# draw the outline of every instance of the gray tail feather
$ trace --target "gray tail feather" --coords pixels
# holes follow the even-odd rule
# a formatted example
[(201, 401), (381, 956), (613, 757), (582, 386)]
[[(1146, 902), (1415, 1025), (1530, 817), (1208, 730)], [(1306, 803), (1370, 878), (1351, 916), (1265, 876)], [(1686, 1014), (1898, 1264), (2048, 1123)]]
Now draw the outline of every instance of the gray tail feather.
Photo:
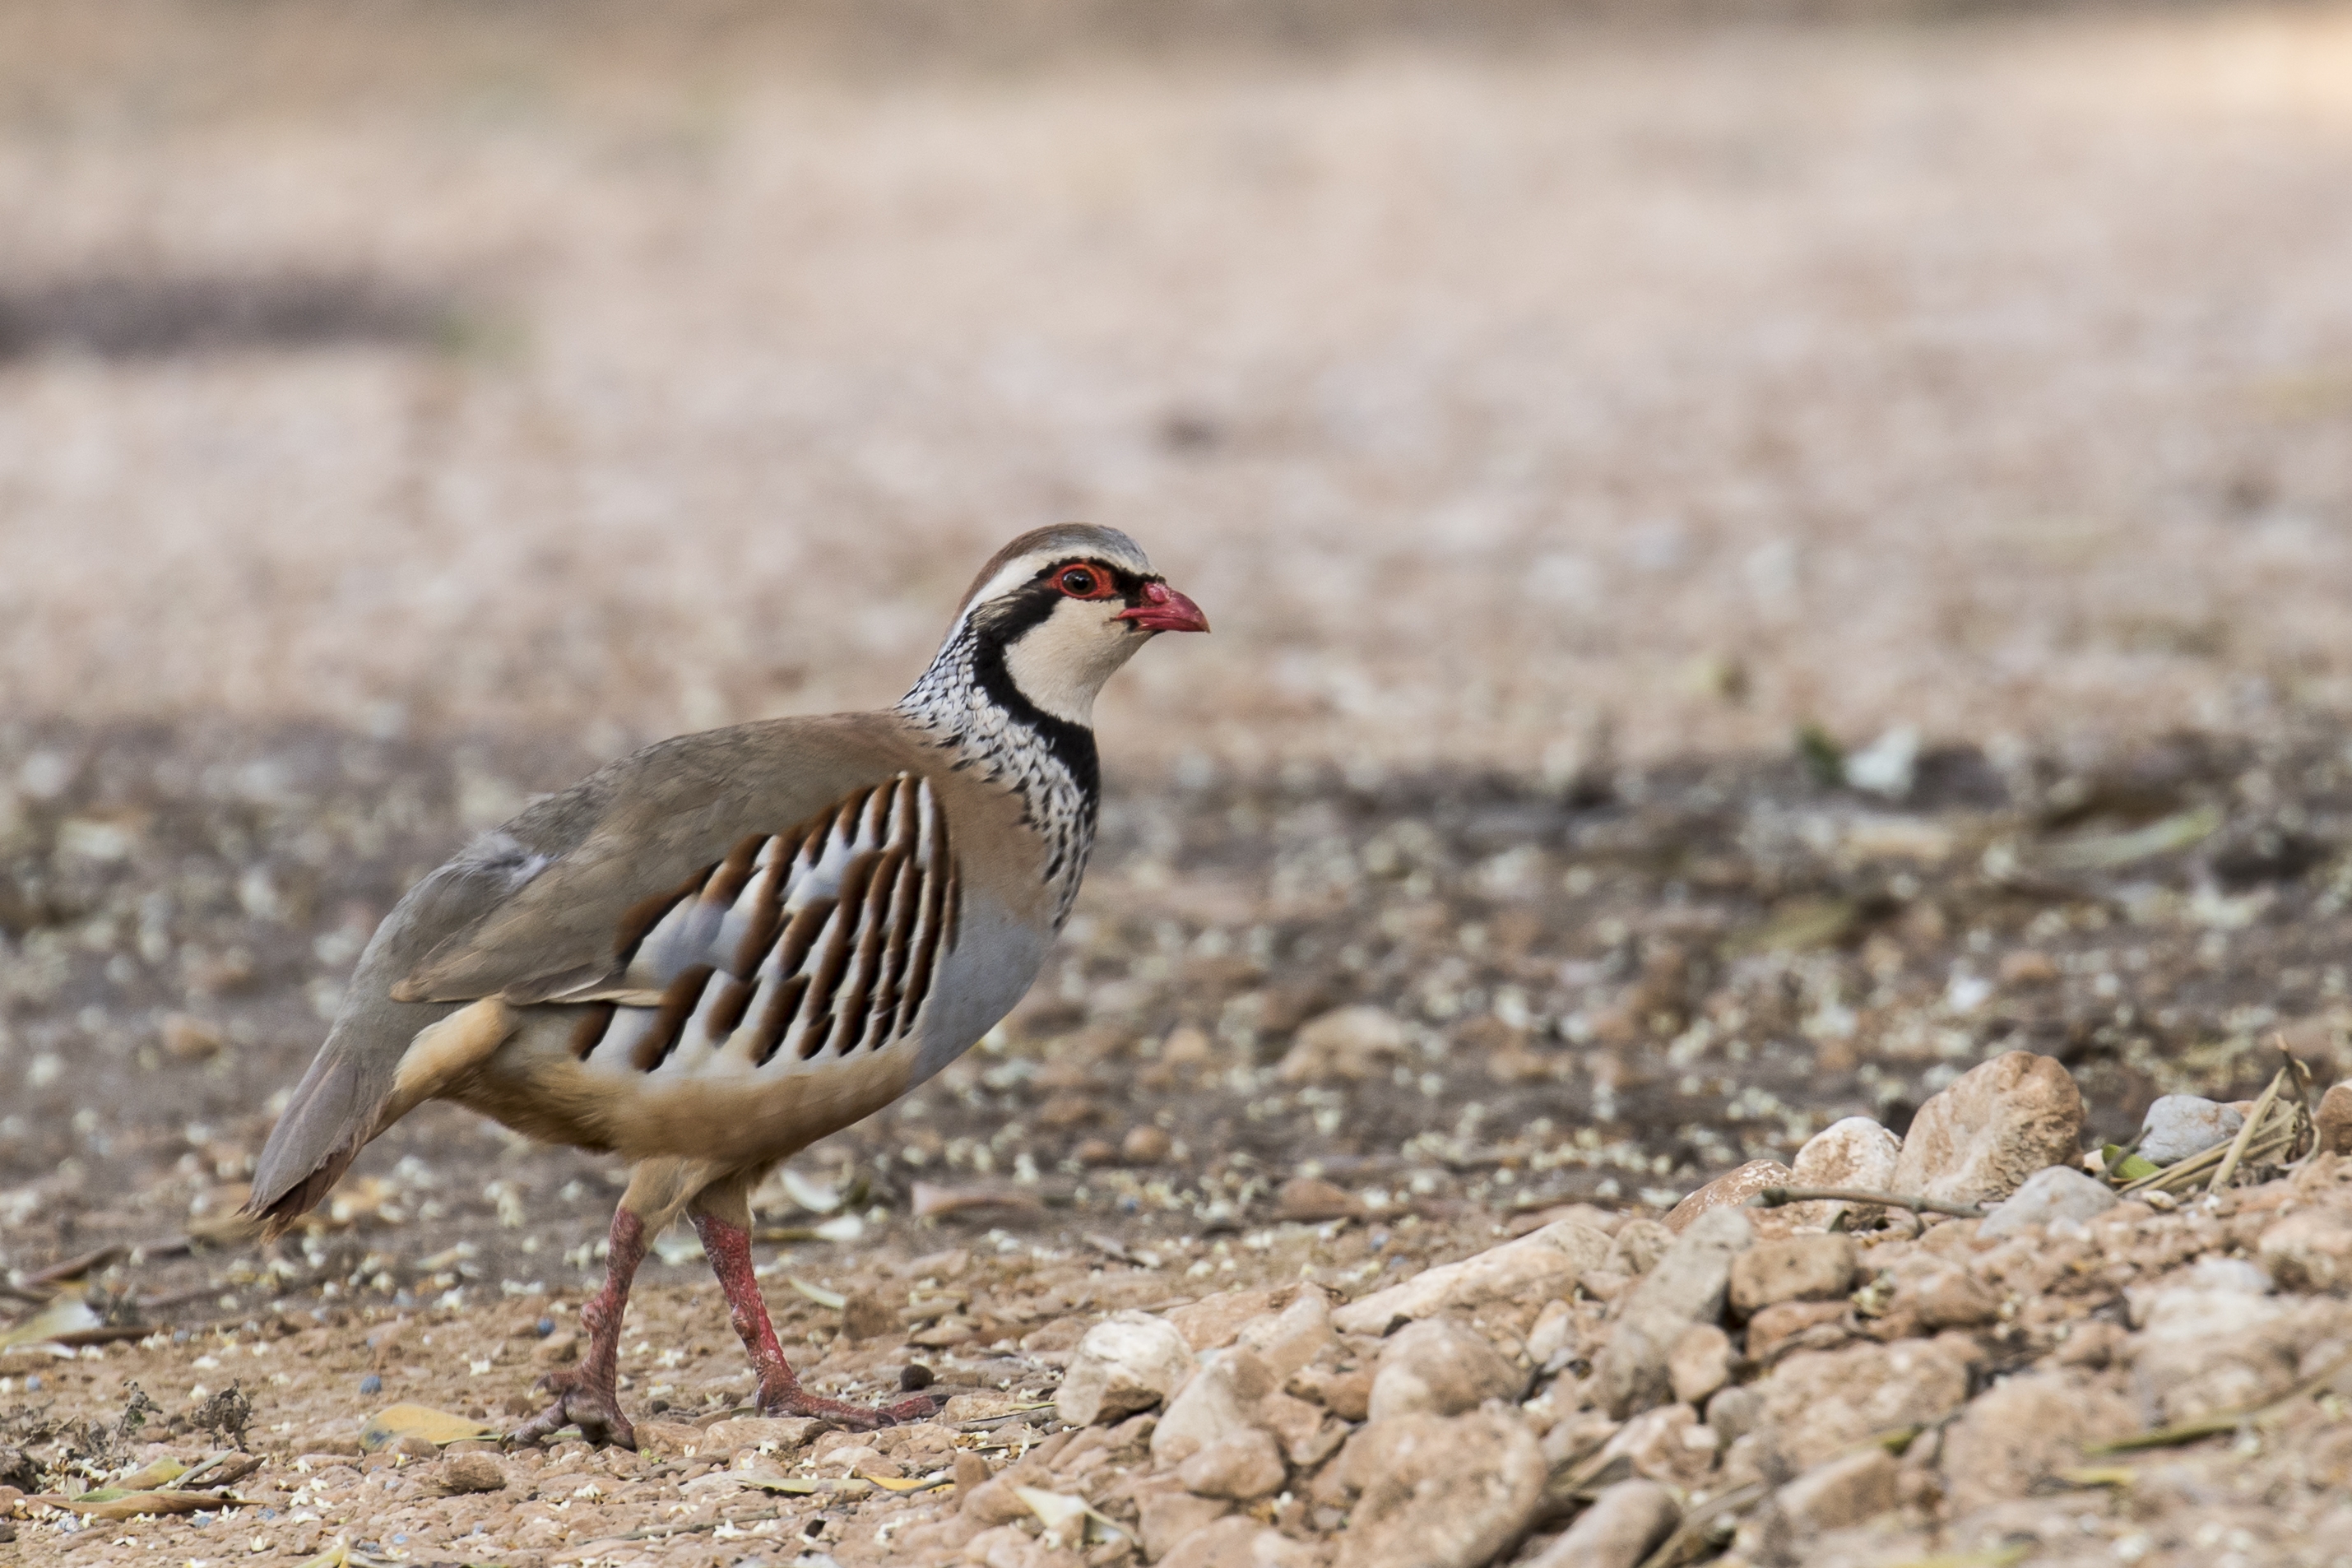
[(312, 1062), (259, 1156), (250, 1198), (242, 1212), (263, 1223), (265, 1237), (276, 1238), (323, 1199), (375, 1133), (392, 1085), (365, 1070), (331, 1037)]

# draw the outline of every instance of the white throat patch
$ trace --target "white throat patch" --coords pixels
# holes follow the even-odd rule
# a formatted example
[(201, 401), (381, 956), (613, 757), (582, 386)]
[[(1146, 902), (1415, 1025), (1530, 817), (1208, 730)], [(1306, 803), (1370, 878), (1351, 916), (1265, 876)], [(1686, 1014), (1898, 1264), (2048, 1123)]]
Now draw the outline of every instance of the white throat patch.
[(1016, 688), (1039, 710), (1069, 722), (1091, 728), (1091, 706), (1103, 685), (1148, 638), (1133, 633), (1114, 618), (1123, 602), (1065, 600), (1041, 623), (1032, 627), (1006, 648), (1005, 667)]

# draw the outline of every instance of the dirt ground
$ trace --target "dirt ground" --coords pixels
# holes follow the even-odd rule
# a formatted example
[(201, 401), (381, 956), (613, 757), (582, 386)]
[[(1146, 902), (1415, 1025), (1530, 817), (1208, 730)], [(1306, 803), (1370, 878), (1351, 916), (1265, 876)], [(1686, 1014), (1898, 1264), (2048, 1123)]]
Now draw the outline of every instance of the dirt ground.
[[(1339, 773), (1117, 799), (1080, 910), (1045, 978), (1003, 1030), (930, 1087), (807, 1155), (763, 1195), (761, 1262), (787, 1334), (826, 1387), (875, 1398), (915, 1363), (973, 1396), (1050, 1393), (1074, 1336), (1106, 1311), (1304, 1279), (1357, 1296), (1580, 1201), (1621, 1218), (1658, 1215), (1699, 1183), (1750, 1158), (1787, 1158), (1831, 1121), (1860, 1113), (1902, 1130), (1924, 1097), (2002, 1050), (2055, 1057), (2082, 1088), (2093, 1141), (2125, 1142), (2158, 1092), (2251, 1097), (2286, 1042), (2328, 1082), (2352, 1070), (2345, 973), (2352, 781), (2340, 743), (2323, 731), (2256, 742), (2173, 738), (2101, 773), (1931, 752), (1899, 805), (1817, 779), (1798, 761), (1632, 770), (1551, 792), (1470, 775), (1352, 784)], [(255, 1440), (280, 1456), (330, 1452), (394, 1396), (505, 1423), (529, 1408), (539, 1326), (559, 1327), (592, 1289), (616, 1173), (589, 1155), (532, 1148), (457, 1111), (425, 1110), (383, 1138), (307, 1237), (259, 1253), (228, 1222), (273, 1107), (313, 1047), (361, 939), (405, 881), (461, 837), (464, 802), (551, 782), (572, 758), (447, 752), (321, 731), (72, 731), (17, 729), (5, 761), (23, 792), (5, 888), (12, 927), (0, 1201), (10, 1279), (120, 1244), (90, 1279), (92, 1310), (129, 1339), (67, 1363), (12, 1353), (0, 1402), (19, 1424), (118, 1420), (131, 1380), (183, 1426), (232, 1378), (252, 1400)], [(750, 1387), (714, 1289), (686, 1232), (646, 1272), (625, 1394), (640, 1415), (719, 1415)], [(554, 1563), (604, 1538), (585, 1523), (525, 1533), (511, 1496), (399, 1515), (413, 1547)], [(1302, 1024), (1353, 1005), (1394, 1021), (1354, 1067), (1309, 1073), (1291, 1064)], [(341, 1512), (235, 1521), (240, 1552), (293, 1558), (381, 1516), (373, 1497)], [(919, 1307), (954, 1288), (970, 1299), (868, 1345), (791, 1282)], [(124, 1551), (197, 1552), (194, 1523), (135, 1528)], [(777, 1515), (796, 1529), (839, 1511), (831, 1495)], [(639, 1470), (576, 1452), (583, 1485)], [(701, 1534), (657, 1561), (703, 1562)]]

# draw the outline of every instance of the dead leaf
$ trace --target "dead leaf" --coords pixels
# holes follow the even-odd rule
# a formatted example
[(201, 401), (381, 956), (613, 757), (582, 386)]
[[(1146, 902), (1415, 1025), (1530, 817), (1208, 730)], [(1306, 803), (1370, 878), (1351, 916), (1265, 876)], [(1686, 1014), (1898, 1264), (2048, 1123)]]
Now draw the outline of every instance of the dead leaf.
[(971, 1186), (949, 1187), (918, 1181), (912, 1188), (912, 1213), (917, 1217), (927, 1217), (982, 1209), (1034, 1209), (1042, 1206), (1035, 1194), (1017, 1189)]
[(843, 1310), (847, 1305), (847, 1298), (841, 1293), (808, 1282), (795, 1276), (787, 1275), (787, 1281), (796, 1291), (816, 1305), (834, 1310)]
[(60, 1335), (105, 1328), (104, 1321), (79, 1297), (65, 1297), (53, 1301), (35, 1315), (0, 1334), (0, 1351), (39, 1345), (58, 1341)]
[(2063, 870), (2114, 870), (2154, 857), (2191, 847), (2219, 829), (2222, 823), (2221, 812), (2210, 805), (2192, 808), (2130, 831), (2085, 835), (2052, 846), (2046, 855), (2047, 864)]
[(104, 1489), (65, 1500), (60, 1505), (89, 1519), (126, 1520), (143, 1514), (161, 1516), (178, 1515), (241, 1505), (244, 1500), (215, 1492), (162, 1489), (126, 1492), (117, 1489)]
[(121, 1491), (134, 1492), (169, 1487), (190, 1472), (190, 1468), (173, 1458), (164, 1457), (155, 1460), (113, 1483)]
[(817, 1183), (789, 1167), (785, 1167), (778, 1173), (780, 1184), (793, 1202), (806, 1212), (827, 1215), (841, 1207), (843, 1200), (839, 1192)]
[(1084, 1533), (1093, 1533), (1102, 1539), (1127, 1539), (1126, 1531), (1089, 1504), (1083, 1497), (1028, 1487), (1014, 1487), (1014, 1494), (1042, 1523), (1048, 1533), (1059, 1532), (1067, 1524), (1078, 1521)]
[(441, 1447), (457, 1441), (493, 1438), (501, 1435), (499, 1429), (449, 1413), (420, 1405), (403, 1404), (388, 1407), (370, 1419), (363, 1427), (359, 1439), (362, 1451), (373, 1453), (386, 1448), (404, 1436), (416, 1436)]

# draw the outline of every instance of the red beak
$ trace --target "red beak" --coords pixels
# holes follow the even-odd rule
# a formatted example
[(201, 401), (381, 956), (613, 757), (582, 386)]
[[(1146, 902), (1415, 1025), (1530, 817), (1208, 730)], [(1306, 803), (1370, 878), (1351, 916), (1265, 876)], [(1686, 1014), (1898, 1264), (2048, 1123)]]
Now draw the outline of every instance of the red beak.
[(1142, 585), (1143, 604), (1120, 611), (1115, 618), (1128, 619), (1148, 631), (1209, 632), (1209, 623), (1198, 605), (1186, 595), (1156, 580)]

